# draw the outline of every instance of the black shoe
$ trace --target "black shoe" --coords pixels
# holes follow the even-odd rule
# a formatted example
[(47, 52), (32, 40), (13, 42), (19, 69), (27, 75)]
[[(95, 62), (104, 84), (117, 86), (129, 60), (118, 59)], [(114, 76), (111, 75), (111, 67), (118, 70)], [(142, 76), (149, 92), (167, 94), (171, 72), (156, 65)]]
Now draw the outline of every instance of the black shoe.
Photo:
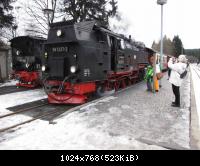
[(174, 107), (180, 107), (180, 104), (178, 104), (174, 103), (174, 105), (172, 102), (171, 106)]
[(172, 102), (172, 105), (177, 104), (174, 102)]

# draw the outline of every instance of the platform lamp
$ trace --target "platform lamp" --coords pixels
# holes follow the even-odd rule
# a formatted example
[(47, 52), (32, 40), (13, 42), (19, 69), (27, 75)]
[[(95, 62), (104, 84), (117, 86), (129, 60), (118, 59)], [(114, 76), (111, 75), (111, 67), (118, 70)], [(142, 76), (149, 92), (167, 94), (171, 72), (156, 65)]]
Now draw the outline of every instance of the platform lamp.
[[(163, 65), (162, 67), (163, 59), (163, 7), (167, 2), (167, 0), (157, 0), (157, 4), (160, 5), (161, 5), (161, 35), (160, 50), (160, 68), (162, 72)], [(161, 84), (161, 79), (160, 81), (160, 86)]]
[(46, 9), (43, 9), (44, 15), (47, 15), (48, 23), (48, 28), (49, 30), (50, 23), (49, 19), (51, 18), (53, 14), (53, 10), (48, 8), (44, 8)]

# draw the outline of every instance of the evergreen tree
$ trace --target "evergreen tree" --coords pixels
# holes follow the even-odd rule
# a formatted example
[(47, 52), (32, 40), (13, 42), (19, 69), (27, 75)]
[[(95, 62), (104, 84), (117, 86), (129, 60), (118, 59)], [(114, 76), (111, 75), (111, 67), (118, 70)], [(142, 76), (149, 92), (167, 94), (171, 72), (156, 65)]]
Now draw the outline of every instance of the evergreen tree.
[(115, 16), (117, 12), (117, 1), (115, 0), (64, 0), (64, 4), (65, 10), (64, 8), (66, 15), (67, 19), (72, 19), (76, 22), (80, 22), (86, 20), (93, 19), (98, 21), (103, 24), (107, 26), (109, 23), (109, 18)]
[(158, 50), (158, 46), (157, 48), (158, 44), (154, 41), (153, 40), (152, 47), (151, 48), (155, 50)]
[[(167, 55), (174, 55), (174, 48), (173, 43), (170, 38), (169, 38), (165, 35), (163, 38), (163, 53)], [(152, 48), (157, 51), (160, 52), (160, 43), (161, 45), (160, 39), (158, 43), (157, 43), (154, 41), (152, 45)]]
[(174, 48), (175, 52), (175, 56), (178, 57), (181, 53), (182, 55), (184, 50), (182, 42), (178, 35), (176, 36), (174, 36), (173, 41)]
[(6, 27), (10, 27), (12, 25), (14, 17), (8, 12), (11, 10), (12, 10), (12, 6), (10, 4), (15, 0), (1, 0), (0, 3), (0, 29)]
[(195, 57), (200, 60), (200, 49), (186, 49), (184, 50), (186, 55)]

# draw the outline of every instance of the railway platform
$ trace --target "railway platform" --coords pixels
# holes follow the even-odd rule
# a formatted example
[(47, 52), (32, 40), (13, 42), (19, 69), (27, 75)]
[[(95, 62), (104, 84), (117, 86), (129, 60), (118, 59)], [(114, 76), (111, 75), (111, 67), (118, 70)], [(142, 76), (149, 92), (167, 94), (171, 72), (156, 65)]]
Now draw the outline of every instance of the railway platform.
[[(94, 103), (85, 107), (81, 108), (82, 116), (86, 118), (89, 126), (95, 127), (113, 137), (117, 137), (122, 136), (128, 139), (132, 140), (136, 140), (141, 143), (156, 147), (155, 149), (159, 148), (174, 149), (190, 149), (190, 103), (190, 72), (182, 85), (181, 92), (181, 108), (177, 108), (171, 107), (171, 102), (174, 101), (174, 98), (170, 83), (168, 82), (166, 74), (162, 81), (162, 87), (159, 92), (153, 93), (146, 91), (146, 85), (144, 82), (133, 86), (116, 94), (112, 96), (114, 98), (108, 102), (102, 102)], [(134, 149), (136, 148), (134, 144), (128, 145), (121, 144), (111, 147), (117, 149), (123, 148), (128, 149)]]
[(193, 81), (193, 71), (188, 73), (181, 88), (181, 108), (171, 107), (171, 103), (174, 99), (171, 86), (167, 79), (167, 75), (166, 73), (162, 80), (162, 87), (159, 92), (153, 93), (146, 91), (146, 86), (145, 82), (139, 83), (117, 93), (88, 103), (74, 108), (70, 112), (67, 111), (61, 115), (51, 123), (41, 120), (37, 120), (32, 123), (25, 125), (13, 132), (9, 133), (0, 133), (1, 138), (0, 143), (0, 149), (126, 149), (130, 150), (139, 149), (143, 150), (150, 149), (199, 149), (199, 131), (196, 104)]

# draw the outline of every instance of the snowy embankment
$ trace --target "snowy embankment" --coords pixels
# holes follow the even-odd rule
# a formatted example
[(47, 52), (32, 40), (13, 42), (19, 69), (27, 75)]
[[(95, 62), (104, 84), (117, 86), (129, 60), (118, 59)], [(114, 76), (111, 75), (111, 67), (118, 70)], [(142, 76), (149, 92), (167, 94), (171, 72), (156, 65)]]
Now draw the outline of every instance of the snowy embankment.
[(199, 128), (200, 126), (200, 85), (199, 87), (200, 83), (200, 66), (198, 66), (195, 64), (191, 65), (192, 80), (193, 84), (195, 99), (196, 103), (196, 107), (199, 121)]

